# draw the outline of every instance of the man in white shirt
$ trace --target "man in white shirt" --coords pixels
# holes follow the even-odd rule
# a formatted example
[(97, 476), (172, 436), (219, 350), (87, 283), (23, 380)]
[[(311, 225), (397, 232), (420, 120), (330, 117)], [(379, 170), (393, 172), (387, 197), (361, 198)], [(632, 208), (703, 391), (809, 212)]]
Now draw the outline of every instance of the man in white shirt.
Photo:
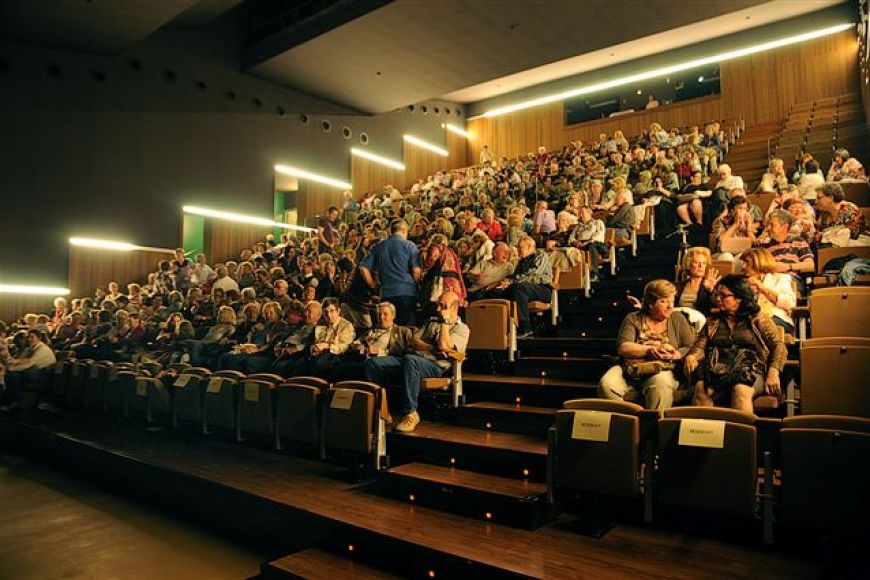
[(204, 254), (198, 254), (191, 276), (191, 281), (194, 286), (200, 286), (217, 277), (217, 275), (213, 269), (206, 263), (206, 258)]
[(480, 153), (479, 160), (479, 164), (483, 165), (487, 162), (493, 165), (495, 157), (489, 149), (488, 145), (484, 145)]
[(12, 360), (7, 368), (5, 379), (5, 390), (3, 394), (3, 400), (4, 404), (0, 409), (5, 412), (9, 412), (18, 408), (21, 398), (21, 386), (25, 383), (39, 383), (41, 379), (45, 384), (39, 387), (47, 387), (47, 377), (41, 375), (40, 371), (53, 366), (56, 362), (55, 356), (50, 347), (43, 342), (43, 335), (41, 331), (32, 328), (27, 335), (28, 348), (22, 356)]
[(230, 290), (241, 292), (237, 282), (228, 276), (228, 271), (226, 266), (221, 265), (216, 268), (217, 278), (213, 285), (213, 290), (218, 289), (222, 290), (225, 293)]
[(513, 273), (515, 265), (511, 260), (511, 249), (505, 242), (499, 242), (494, 245), (491, 257), (475, 264), (468, 272), (468, 277), (472, 284), (469, 288), (469, 300), (476, 300), (484, 297), (482, 292), (504, 279)]

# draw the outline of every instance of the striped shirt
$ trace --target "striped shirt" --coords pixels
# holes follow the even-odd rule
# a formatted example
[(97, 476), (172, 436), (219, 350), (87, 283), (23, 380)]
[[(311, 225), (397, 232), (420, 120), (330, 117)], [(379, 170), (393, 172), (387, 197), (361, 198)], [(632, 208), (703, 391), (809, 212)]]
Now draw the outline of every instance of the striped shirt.
[(790, 235), (784, 241), (780, 242), (773, 239), (761, 246), (765, 248), (769, 251), (777, 262), (788, 264), (797, 264), (806, 261), (813, 261), (813, 256), (812, 251), (809, 245), (804, 239)]

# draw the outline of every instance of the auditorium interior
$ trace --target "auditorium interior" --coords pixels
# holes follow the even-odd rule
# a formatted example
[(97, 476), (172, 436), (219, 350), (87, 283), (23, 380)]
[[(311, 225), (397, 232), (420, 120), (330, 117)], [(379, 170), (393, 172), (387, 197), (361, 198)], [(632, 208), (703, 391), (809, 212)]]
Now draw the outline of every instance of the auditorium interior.
[(5, 0), (0, 3), (0, 201), (0, 579), (551, 578), (866, 578), (862, 554), (870, 512), (870, 284), (870, 0), (548, 0)]

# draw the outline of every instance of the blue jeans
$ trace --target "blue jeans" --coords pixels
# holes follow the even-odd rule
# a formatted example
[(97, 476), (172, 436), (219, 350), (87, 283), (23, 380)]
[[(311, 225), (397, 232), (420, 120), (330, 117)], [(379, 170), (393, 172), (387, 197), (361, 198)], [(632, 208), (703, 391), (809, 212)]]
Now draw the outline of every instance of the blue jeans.
[(399, 416), (416, 411), (417, 407), (417, 401), (420, 390), (420, 381), (425, 378), (442, 377), (445, 371), (436, 363), (420, 356), (409, 354), (400, 358), (392, 356), (370, 358), (365, 361), (364, 366), (365, 373), (368, 380), (390, 390), (396, 396), (390, 399), (392, 410)]

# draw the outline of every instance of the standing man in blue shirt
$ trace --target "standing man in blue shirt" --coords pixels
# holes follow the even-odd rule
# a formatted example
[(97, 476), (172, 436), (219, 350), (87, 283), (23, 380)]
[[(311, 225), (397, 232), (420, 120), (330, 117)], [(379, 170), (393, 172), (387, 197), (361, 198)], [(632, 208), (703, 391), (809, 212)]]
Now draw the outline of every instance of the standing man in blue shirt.
[(372, 288), (376, 286), (372, 273), (377, 272), (380, 285), (380, 298), (395, 305), (397, 312), (396, 323), (403, 326), (412, 325), (416, 322), (416, 285), (421, 277), (421, 269), (419, 253), (416, 245), (407, 240), (409, 227), (404, 219), (395, 219), (390, 226), (391, 237), (375, 245), (360, 266), (360, 271), (367, 284)]

